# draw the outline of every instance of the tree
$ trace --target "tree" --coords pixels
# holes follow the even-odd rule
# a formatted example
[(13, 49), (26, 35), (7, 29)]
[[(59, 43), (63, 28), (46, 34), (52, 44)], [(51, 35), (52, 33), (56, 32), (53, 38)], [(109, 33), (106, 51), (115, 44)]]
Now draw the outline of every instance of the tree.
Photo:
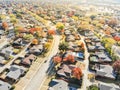
[(48, 30), (48, 34), (51, 35), (55, 35), (55, 30)]
[(120, 60), (118, 60), (113, 63), (113, 67), (114, 71), (118, 74), (120, 74)]
[(106, 23), (104, 19), (100, 19), (99, 23), (104, 24)]
[(73, 55), (69, 55), (63, 59), (64, 62), (68, 62), (73, 63), (75, 62), (75, 57)]
[(32, 45), (33, 44), (37, 45), (39, 43), (37, 39), (33, 39), (32, 41)]
[(64, 29), (64, 24), (60, 22), (59, 21), (56, 25), (56, 28), (61, 30)]
[(116, 19), (112, 18), (108, 23), (109, 26), (114, 27), (118, 24)]
[(93, 19), (96, 18), (96, 16), (94, 15), (92, 15), (90, 16), (91, 20), (95, 20)]
[(6, 18), (6, 16), (2, 14), (0, 14), (0, 20), (2, 20)]
[(56, 64), (60, 63), (62, 60), (63, 59), (59, 56), (55, 56), (53, 59), (53, 62)]
[(77, 67), (73, 68), (72, 73), (72, 74), (76, 79), (80, 80), (82, 76), (82, 70), (80, 68)]
[(18, 23), (18, 20), (15, 18), (11, 18), (11, 23), (15, 24), (14, 25)]
[(32, 28), (28, 31), (32, 34), (34, 34), (36, 30), (34, 29), (36, 28)]
[(72, 16), (72, 20), (73, 19), (76, 21), (78, 21), (79, 18), (76, 16)]
[(61, 44), (60, 42), (59, 49), (59, 50), (63, 50), (63, 51), (67, 50), (68, 44), (67, 42), (62, 42)]
[(34, 38), (32, 34), (27, 34), (22, 37), (25, 39), (30, 40)]
[(88, 90), (99, 90), (99, 89), (96, 85), (93, 85), (89, 86)]
[(2, 27), (6, 30), (8, 27), (8, 23), (7, 22), (3, 22), (2, 25)]
[(120, 37), (118, 36), (114, 36), (113, 38), (115, 39), (113, 40), (120, 41)]
[(15, 29), (16, 32), (25, 32), (25, 28), (21, 26), (16, 26)]
[(51, 43), (47, 42), (46, 44), (45, 42), (44, 48), (47, 50), (49, 50), (51, 45)]
[(18, 13), (17, 12), (16, 17), (22, 19), (22, 14)]

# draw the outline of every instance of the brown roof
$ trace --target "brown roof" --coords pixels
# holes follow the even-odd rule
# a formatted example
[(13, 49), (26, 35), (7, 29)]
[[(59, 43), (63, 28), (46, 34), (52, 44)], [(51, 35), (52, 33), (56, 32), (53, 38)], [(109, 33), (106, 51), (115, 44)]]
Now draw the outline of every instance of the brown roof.
[(23, 59), (25, 60), (22, 61), (23, 64), (27, 64), (30, 65), (32, 60), (33, 61), (34, 61), (36, 57), (35, 55), (31, 54), (27, 57)]

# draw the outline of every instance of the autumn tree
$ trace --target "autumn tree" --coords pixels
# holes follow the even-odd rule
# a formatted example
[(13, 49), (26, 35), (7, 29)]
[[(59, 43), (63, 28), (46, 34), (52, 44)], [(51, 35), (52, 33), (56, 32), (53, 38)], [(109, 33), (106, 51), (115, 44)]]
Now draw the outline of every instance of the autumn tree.
[(104, 24), (106, 23), (104, 19), (100, 19), (99, 22), (99, 23)]
[(8, 23), (7, 22), (3, 22), (2, 25), (3, 29), (5, 29), (5, 31), (8, 27)]
[(120, 37), (118, 36), (114, 36), (113, 38), (115, 39), (113, 40), (120, 41)]
[(116, 44), (116, 41), (112, 38), (104, 38), (103, 37), (102, 42), (104, 45), (107, 51), (111, 54), (112, 53), (111, 50), (112, 45)]
[(37, 45), (39, 43), (37, 39), (33, 39), (32, 42), (32, 44)]
[(63, 59), (64, 62), (68, 62), (73, 63), (75, 62), (75, 57), (74, 56), (70, 54), (71, 55), (69, 55)]
[(114, 27), (117, 25), (117, 20), (113, 18), (108, 22), (108, 24), (109, 26)]
[(2, 14), (0, 14), (0, 20), (2, 20), (6, 18), (6, 16)]
[(113, 63), (113, 68), (117, 75), (116, 77), (117, 79), (120, 74), (120, 60), (118, 60)]
[(60, 30), (64, 29), (64, 24), (60, 22), (59, 21), (56, 25), (56, 28)]
[(48, 34), (51, 35), (55, 35), (55, 30), (48, 30)]
[(32, 34), (27, 34), (23, 36), (24, 39), (29, 40), (30, 40), (34, 38)]
[(53, 59), (53, 62), (56, 64), (60, 63), (62, 60), (63, 59), (59, 56), (55, 56)]
[(17, 25), (18, 21), (16, 18), (11, 18), (11, 24), (12, 22), (14, 26), (16, 23)]
[(25, 32), (25, 28), (21, 26), (16, 26), (15, 28), (15, 32)]
[(80, 68), (77, 67), (73, 68), (72, 73), (72, 74), (76, 79), (80, 80), (82, 76), (82, 70)]

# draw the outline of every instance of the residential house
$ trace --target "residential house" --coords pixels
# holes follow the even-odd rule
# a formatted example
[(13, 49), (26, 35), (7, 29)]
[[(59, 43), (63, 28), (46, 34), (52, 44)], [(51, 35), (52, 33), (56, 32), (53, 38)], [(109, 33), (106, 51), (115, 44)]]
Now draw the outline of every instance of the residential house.
[(104, 52), (96, 52), (93, 54), (91, 54), (89, 58), (90, 62), (91, 64), (91, 62), (98, 63), (111, 63), (112, 61), (112, 59)]
[(64, 34), (65, 32), (65, 35), (70, 35), (71, 33), (71, 31), (69, 30), (65, 30)]
[(115, 58), (120, 59), (120, 47), (115, 45), (113, 45), (111, 50), (113, 53), (114, 57), (117, 57)]
[(23, 74), (24, 76), (24, 74), (26, 70), (24, 67), (16, 65), (11, 65), (9, 69), (9, 71), (6, 75), (6, 79), (9, 80), (14, 81), (12, 82), (17, 82), (20, 78)]
[(25, 46), (28, 42), (22, 39), (23, 38), (19, 38), (15, 40), (12, 45), (14, 46), (12, 47), (20, 48)]
[(0, 64), (3, 65), (7, 63), (9, 59), (9, 56), (8, 56), (4, 54), (0, 53)]
[(29, 66), (33, 63), (32, 62), (36, 60), (36, 56), (32, 54), (30, 54), (30, 55), (24, 58), (21, 62), (23, 65)]
[(72, 35), (68, 35), (70, 36), (66, 36), (66, 40), (67, 42), (74, 41), (75, 41), (75, 37)]
[(3, 54), (8, 57), (13, 53), (13, 47), (11, 46), (7, 46), (3, 48), (0, 52), (2, 54)]
[(47, 90), (69, 90), (68, 83), (66, 81), (57, 79), (53, 79), (50, 83), (49, 85), (49, 89)]
[(113, 70), (112, 66), (108, 65), (99, 65), (95, 67), (96, 72), (95, 73), (96, 77), (100, 77), (98, 76), (108, 79), (115, 80), (116, 76), (116, 75)]
[(29, 52), (30, 54), (39, 55), (42, 53), (43, 49), (43, 45), (35, 45), (29, 49)]
[(11, 85), (6, 82), (0, 80), (0, 90), (9, 90), (13, 87)]
[(120, 90), (120, 87), (114, 85), (108, 84), (103, 84), (101, 83), (98, 85), (99, 89), (100, 90)]

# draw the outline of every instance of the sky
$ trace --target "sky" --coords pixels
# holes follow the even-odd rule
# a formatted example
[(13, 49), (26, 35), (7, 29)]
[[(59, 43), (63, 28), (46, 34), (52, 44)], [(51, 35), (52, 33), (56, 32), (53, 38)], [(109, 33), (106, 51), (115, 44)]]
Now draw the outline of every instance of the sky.
[(120, 2), (120, 0), (82, 0), (80, 1), (89, 2), (117, 2), (115, 3)]
[[(120, 0), (44, 0), (47, 1), (66, 1), (77, 2), (81, 2), (88, 3), (86, 2), (99, 3), (109, 3), (107, 2), (112, 3), (120, 3)], [(41, 0), (12, 0), (15, 1), (43, 1)], [(11, 0), (3, 0), (6, 1), (13, 1)], [(0, 1), (1, 1), (2, 0), (0, 0)]]

